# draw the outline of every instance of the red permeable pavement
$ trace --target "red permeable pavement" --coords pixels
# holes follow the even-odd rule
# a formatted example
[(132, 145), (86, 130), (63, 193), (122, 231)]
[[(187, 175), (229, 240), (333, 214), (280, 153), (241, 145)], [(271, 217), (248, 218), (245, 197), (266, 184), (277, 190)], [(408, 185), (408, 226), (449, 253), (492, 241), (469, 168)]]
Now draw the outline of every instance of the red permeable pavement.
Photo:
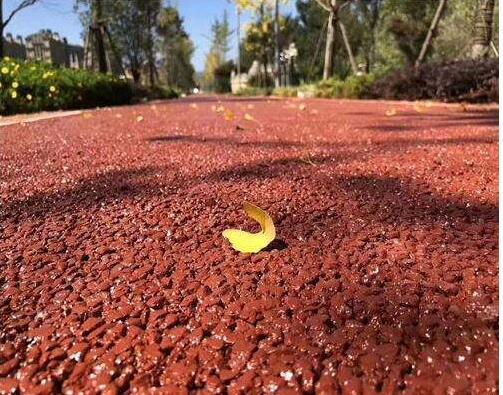
[[(0, 243), (0, 392), (45, 393), (189, 393), (446, 394), (483, 394), (498, 390), (498, 121), (497, 108), (364, 101), (290, 100), (199, 97), (176, 101), (97, 110), (78, 115), (0, 128), (1, 160), (2, 237)], [(267, 210), (275, 220), (278, 238), (267, 250), (251, 256), (234, 251), (220, 235), (225, 228), (258, 229), (241, 209), (245, 199)]]

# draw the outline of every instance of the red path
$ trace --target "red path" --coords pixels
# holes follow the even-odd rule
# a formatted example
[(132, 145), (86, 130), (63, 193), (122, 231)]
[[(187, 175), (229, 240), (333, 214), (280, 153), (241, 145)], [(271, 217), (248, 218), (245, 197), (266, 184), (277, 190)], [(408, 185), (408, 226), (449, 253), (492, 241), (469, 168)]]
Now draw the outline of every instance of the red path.
[[(159, 104), (106, 109), (70, 117), (0, 128), (1, 186), (3, 236), (0, 245), (0, 393), (17, 388), (24, 393), (114, 393), (128, 391), (132, 393), (331, 393), (483, 394), (497, 389), (498, 271), (498, 129), (497, 110), (436, 106), (366, 102), (222, 99), (222, 105), (233, 112), (215, 112), (215, 98), (202, 98)], [(241, 209), (244, 199), (267, 209), (276, 221), (279, 239), (269, 250), (250, 257), (233, 252), (219, 233), (227, 227), (251, 228)], [(248, 112), (256, 121), (242, 119)]]

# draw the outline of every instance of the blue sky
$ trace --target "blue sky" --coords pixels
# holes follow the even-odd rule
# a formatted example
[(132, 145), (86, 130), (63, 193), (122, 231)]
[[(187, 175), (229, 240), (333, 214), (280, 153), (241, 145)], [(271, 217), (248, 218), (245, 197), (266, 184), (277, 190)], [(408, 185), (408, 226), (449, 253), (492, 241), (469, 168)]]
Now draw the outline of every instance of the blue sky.
[[(41, 0), (37, 4), (21, 11), (15, 16), (7, 27), (6, 32), (10, 32), (15, 35), (19, 34), (23, 36), (33, 33), (43, 28), (47, 28), (59, 33), (61, 37), (66, 37), (70, 43), (82, 43), (81, 33), (82, 29), (78, 16), (73, 10), (74, 0)], [(220, 17), (226, 9), (231, 23), (232, 30), (236, 29), (236, 15), (234, 6), (227, 0), (165, 0), (177, 6), (185, 21), (185, 27), (196, 47), (193, 62), (198, 72), (204, 69), (205, 54), (208, 50), (209, 42), (207, 38), (210, 33), (210, 27), (215, 18)], [(4, 0), (4, 15), (8, 14), (21, 0)], [(236, 38), (233, 36), (232, 47), (229, 56), (235, 58), (237, 53)], [(243, 24), (250, 21), (252, 16), (246, 12), (242, 17)], [(291, 5), (282, 7), (282, 12), (290, 12), (295, 7)]]

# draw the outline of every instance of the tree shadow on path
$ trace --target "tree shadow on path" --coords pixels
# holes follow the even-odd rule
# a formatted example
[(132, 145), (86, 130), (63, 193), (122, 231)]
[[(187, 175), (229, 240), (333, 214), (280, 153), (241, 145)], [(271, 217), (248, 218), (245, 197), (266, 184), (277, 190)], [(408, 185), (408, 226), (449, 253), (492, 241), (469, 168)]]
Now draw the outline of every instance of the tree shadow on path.
[(4, 207), (3, 212), (6, 217), (11, 217), (21, 214), (38, 218), (43, 217), (56, 213), (71, 213), (83, 207), (91, 207), (100, 204), (105, 204), (114, 200), (133, 197), (155, 189), (156, 183), (150, 178), (158, 168), (149, 166), (139, 168), (114, 170), (78, 180), (75, 185), (68, 187), (64, 190), (36, 193), (26, 199), (15, 200), (7, 203)]

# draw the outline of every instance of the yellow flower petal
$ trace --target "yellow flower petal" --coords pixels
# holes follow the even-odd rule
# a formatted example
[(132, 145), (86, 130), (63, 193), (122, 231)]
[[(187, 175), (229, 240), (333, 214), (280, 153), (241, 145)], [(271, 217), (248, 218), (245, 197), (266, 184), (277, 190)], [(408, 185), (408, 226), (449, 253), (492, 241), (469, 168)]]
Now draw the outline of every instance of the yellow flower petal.
[(251, 233), (236, 229), (227, 229), (222, 234), (231, 244), (234, 249), (243, 253), (256, 253), (258, 252), (270, 244), (276, 238), (276, 230), (272, 219), (268, 213), (260, 208), (248, 202), (244, 202), (244, 209), (247, 215), (259, 223), (261, 228), (261, 231), (257, 233)]

